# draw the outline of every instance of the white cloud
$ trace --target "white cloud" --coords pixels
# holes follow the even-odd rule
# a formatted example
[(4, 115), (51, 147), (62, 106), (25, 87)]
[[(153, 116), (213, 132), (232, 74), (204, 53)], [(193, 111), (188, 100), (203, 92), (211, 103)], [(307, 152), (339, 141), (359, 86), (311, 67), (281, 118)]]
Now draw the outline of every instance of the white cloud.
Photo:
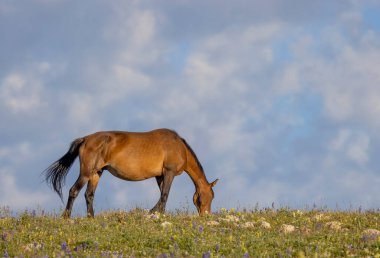
[(302, 85), (300, 81), (300, 70), (297, 64), (289, 64), (282, 70), (280, 75), (276, 76), (275, 80), (274, 85), (278, 90), (279, 92), (284, 94), (295, 93), (299, 92), (302, 88)]
[(362, 165), (366, 164), (369, 160), (369, 145), (370, 141), (368, 136), (362, 133), (355, 133), (348, 129), (341, 129), (335, 139), (331, 143), (330, 148), (334, 157), (338, 153), (342, 153), (345, 157), (354, 162)]
[(49, 81), (53, 78), (55, 78), (60, 75), (65, 71), (65, 66), (61, 64), (53, 64), (47, 61), (39, 61), (20, 65), (20, 68), (16, 69), (4, 75), (0, 80), (0, 95), (1, 105), (13, 115), (28, 114), (33, 114), (33, 115), (47, 107), (50, 100), (47, 99), (46, 88)]
[(90, 94), (92, 93), (82, 93), (70, 92), (61, 95), (62, 100), (65, 106), (65, 113), (66, 118), (70, 125), (69, 128), (78, 130), (79, 128), (88, 130), (90, 128), (101, 128), (101, 121), (97, 118), (99, 114), (99, 101), (95, 98), (97, 97)]
[(0, 175), (2, 179), (0, 182), (0, 202), (3, 206), (5, 204), (11, 207), (12, 210), (17, 210), (24, 209), (28, 207), (37, 207), (37, 205), (45, 205), (50, 201), (50, 197), (44, 193), (35, 189), (26, 190), (19, 186), (17, 182), (19, 180), (11, 171), (4, 169), (0, 167)]
[(215, 87), (215, 84), (221, 82), (226, 83), (225, 79), (231, 80), (231, 77), (248, 73), (254, 73), (262, 71), (269, 65), (273, 64), (273, 56), (271, 43), (281, 35), (280, 32), (284, 25), (277, 23), (242, 27), (238, 29), (227, 29), (217, 34), (205, 38), (197, 45), (199, 46), (188, 58), (188, 63), (185, 69), (188, 76), (194, 78), (194, 84), (200, 88)]
[(25, 161), (29, 161), (33, 159), (36, 155), (37, 154), (33, 151), (32, 142), (30, 141), (20, 141), (13, 145), (7, 145), (1, 148), (0, 149), (0, 158), (3, 162), (1, 163), (5, 164), (4, 160), (13, 165), (18, 164), (21, 160)]
[(97, 130), (103, 128), (102, 117), (107, 116), (110, 108), (120, 102), (128, 103), (137, 94), (141, 94), (149, 91), (152, 85), (150, 77), (141, 72), (137, 69), (127, 66), (116, 64), (103, 70), (100, 65), (90, 64), (85, 71), (85, 75), (90, 83), (80, 91), (76, 88), (64, 91), (60, 94), (59, 98), (65, 109), (65, 117), (72, 126), (72, 128), (77, 127), (81, 127), (80, 132), (92, 130)]
[[(380, 114), (379, 104), (376, 102), (380, 97), (380, 88), (375, 84), (380, 78), (380, 72), (372, 69), (380, 65), (380, 50), (375, 50), (355, 51), (355, 53), (349, 53), (353, 50), (347, 50), (342, 58), (342, 62), (332, 65), (325, 64), (324, 68), (320, 67), (323, 70), (321, 75), (320, 88), (326, 99), (326, 107), (329, 116), (340, 121), (354, 118), (354, 119), (362, 120), (363, 117), (367, 123), (377, 125), (376, 119)], [(379, 58), (378, 60), (372, 57)]]
[(114, 15), (105, 28), (103, 33), (106, 40), (111, 42), (115, 42), (119, 52), (116, 59), (123, 64), (130, 65), (137, 67), (149, 65), (156, 61), (162, 54), (165, 50), (158, 35), (158, 30), (159, 26), (162, 22), (159, 17), (159, 13), (153, 11), (148, 8), (144, 8), (139, 5), (139, 2), (135, 1), (136, 2), (117, 2), (113, 8)]
[(28, 112), (32, 111), (38, 108), (43, 104), (40, 96), (41, 86), (39, 81), (36, 81), (30, 78), (25, 78), (21, 74), (15, 73), (7, 76), (3, 81), (1, 85), (0, 92), (0, 97), (1, 101), (5, 107), (9, 109), (13, 113)]
[[(321, 95), (324, 103), (325, 113), (328, 118), (337, 122), (342, 122), (354, 120), (363, 122), (371, 126), (379, 127), (380, 125), (377, 118), (380, 114), (380, 106), (378, 101), (380, 98), (380, 88), (377, 84), (380, 79), (380, 71), (375, 68), (380, 66), (380, 50), (378, 46), (380, 42), (380, 37), (367, 30), (360, 30), (360, 34), (353, 39), (345, 36), (338, 25), (327, 28), (321, 32), (321, 36), (300, 36), (291, 46), (295, 59), (289, 63), (290, 74), (285, 70), (283, 77), (285, 80), (285, 89), (301, 89), (298, 85), (299, 81), (304, 85), (303, 89), (308, 89), (316, 93)], [(317, 48), (326, 49), (322, 51)]]
[(112, 70), (112, 74), (110, 74), (110, 78), (116, 78), (110, 82), (115, 84), (107, 86), (107, 88), (111, 88), (111, 91), (113, 91), (114, 97), (119, 98), (124, 96), (131, 92), (147, 90), (151, 83), (150, 78), (146, 75), (132, 68), (125, 66), (115, 65)]
[[(45, 194), (34, 185), (31, 187), (25, 187), (26, 180), (29, 180), (33, 184), (40, 180), (38, 177), (40, 173), (35, 174), (35, 169), (33, 161), (40, 155), (34, 150), (31, 142), (21, 142), (12, 146), (0, 148), (0, 176), (3, 180), (0, 180), (0, 201), (1, 205), (7, 205), (16, 210), (25, 209), (23, 208), (31, 207), (31, 204), (35, 206), (40, 205), (46, 205), (51, 198)], [(24, 175), (23, 172), (29, 173)], [(30, 178), (34, 178), (31, 181)]]
[[(160, 196), (160, 192), (155, 179), (153, 178), (148, 180), (135, 182), (130, 182), (118, 179), (112, 176), (112, 178), (106, 180), (105, 184), (110, 184), (113, 190), (112, 193), (112, 200), (110, 200), (110, 205), (115, 208), (123, 208), (127, 207), (131, 208), (135, 205), (141, 206), (141, 205), (148, 209), (152, 208), (153, 206), (158, 200)], [(99, 199), (103, 198), (100, 195), (98, 198)]]
[(354, 161), (360, 164), (365, 164), (369, 161), (369, 157), (368, 153), (369, 149), (369, 137), (365, 135), (360, 135), (349, 147), (347, 151), (347, 155)]

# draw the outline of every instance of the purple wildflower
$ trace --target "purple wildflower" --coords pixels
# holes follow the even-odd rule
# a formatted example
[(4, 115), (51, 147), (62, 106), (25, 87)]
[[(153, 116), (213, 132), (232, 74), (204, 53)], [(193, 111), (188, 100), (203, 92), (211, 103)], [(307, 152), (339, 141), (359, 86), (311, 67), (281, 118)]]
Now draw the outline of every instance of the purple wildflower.
[(8, 235), (5, 231), (2, 235), (2, 239), (3, 241), (7, 241)]
[(362, 238), (362, 240), (365, 242), (367, 242), (373, 239), (370, 238), (373, 236), (369, 235), (364, 235)]
[(323, 228), (323, 224), (321, 223), (316, 223), (315, 227), (317, 231), (318, 230), (321, 230)]
[(208, 252), (203, 253), (202, 258), (211, 258), (211, 254), (209, 250)]
[(194, 220), (192, 223), (192, 228), (195, 229), (196, 229), (196, 222)]
[(247, 251), (243, 256), (243, 258), (249, 258), (249, 255)]
[(67, 251), (67, 243), (65, 242), (64, 241), (61, 245), (62, 250), (65, 252)]
[(199, 226), (199, 232), (202, 233), (203, 231), (203, 227), (201, 226)]
[(217, 244), (215, 247), (215, 251), (218, 252), (219, 252), (220, 248), (220, 244)]

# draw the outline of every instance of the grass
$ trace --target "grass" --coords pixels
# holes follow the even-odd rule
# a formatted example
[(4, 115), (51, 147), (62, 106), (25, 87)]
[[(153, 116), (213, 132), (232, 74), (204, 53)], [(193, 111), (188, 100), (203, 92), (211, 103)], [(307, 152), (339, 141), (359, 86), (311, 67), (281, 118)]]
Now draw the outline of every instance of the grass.
[(380, 257), (380, 213), (376, 211), (335, 211), (315, 210), (303, 211), (287, 209), (267, 209), (248, 211), (220, 210), (215, 214), (202, 217), (184, 212), (161, 214), (149, 214), (143, 210), (136, 209), (128, 212), (120, 211), (101, 212), (93, 219), (78, 217), (66, 220), (55, 214), (47, 214), (43, 212), (27, 211), (15, 216), (8, 210), (4, 208), (0, 210), (0, 257), (139, 257), (281, 257)]

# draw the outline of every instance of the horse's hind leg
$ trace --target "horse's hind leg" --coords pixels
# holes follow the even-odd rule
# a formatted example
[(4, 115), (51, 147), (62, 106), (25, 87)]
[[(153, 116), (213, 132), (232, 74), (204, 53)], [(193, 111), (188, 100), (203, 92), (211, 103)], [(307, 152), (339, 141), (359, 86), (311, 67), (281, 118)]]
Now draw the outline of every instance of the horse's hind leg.
[(80, 174), (78, 178), (76, 181), (69, 191), (69, 195), (68, 200), (65, 211), (64, 211), (63, 216), (64, 218), (68, 218), (72, 215), (71, 214), (73, 203), (82, 187), (87, 183), (88, 180), (89, 179), (81, 175)]
[(100, 171), (96, 173), (91, 177), (90, 178), (88, 182), (87, 187), (85, 194), (85, 196), (87, 207), (87, 216), (93, 218), (94, 216), (93, 201), (95, 192), (100, 178), (102, 173), (101, 171)]

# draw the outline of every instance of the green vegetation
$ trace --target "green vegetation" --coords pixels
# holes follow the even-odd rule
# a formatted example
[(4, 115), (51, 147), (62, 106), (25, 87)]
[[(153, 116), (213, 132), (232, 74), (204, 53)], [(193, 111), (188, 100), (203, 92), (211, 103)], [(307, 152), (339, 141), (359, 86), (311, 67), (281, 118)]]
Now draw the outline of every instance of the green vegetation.
[(285, 209), (268, 209), (249, 211), (238, 211), (222, 209), (215, 214), (202, 217), (184, 212), (161, 214), (149, 214), (145, 211), (137, 209), (129, 212), (116, 211), (99, 213), (94, 219), (79, 217), (66, 220), (55, 214), (44, 214), (44, 212), (26, 211), (16, 216), (12, 216), (9, 210), (2, 208), (0, 212), (0, 257), (118, 257), (229, 257), (344, 257), (351, 256), (355, 257), (380, 256), (380, 211), (336, 211), (314, 210), (304, 211)]

